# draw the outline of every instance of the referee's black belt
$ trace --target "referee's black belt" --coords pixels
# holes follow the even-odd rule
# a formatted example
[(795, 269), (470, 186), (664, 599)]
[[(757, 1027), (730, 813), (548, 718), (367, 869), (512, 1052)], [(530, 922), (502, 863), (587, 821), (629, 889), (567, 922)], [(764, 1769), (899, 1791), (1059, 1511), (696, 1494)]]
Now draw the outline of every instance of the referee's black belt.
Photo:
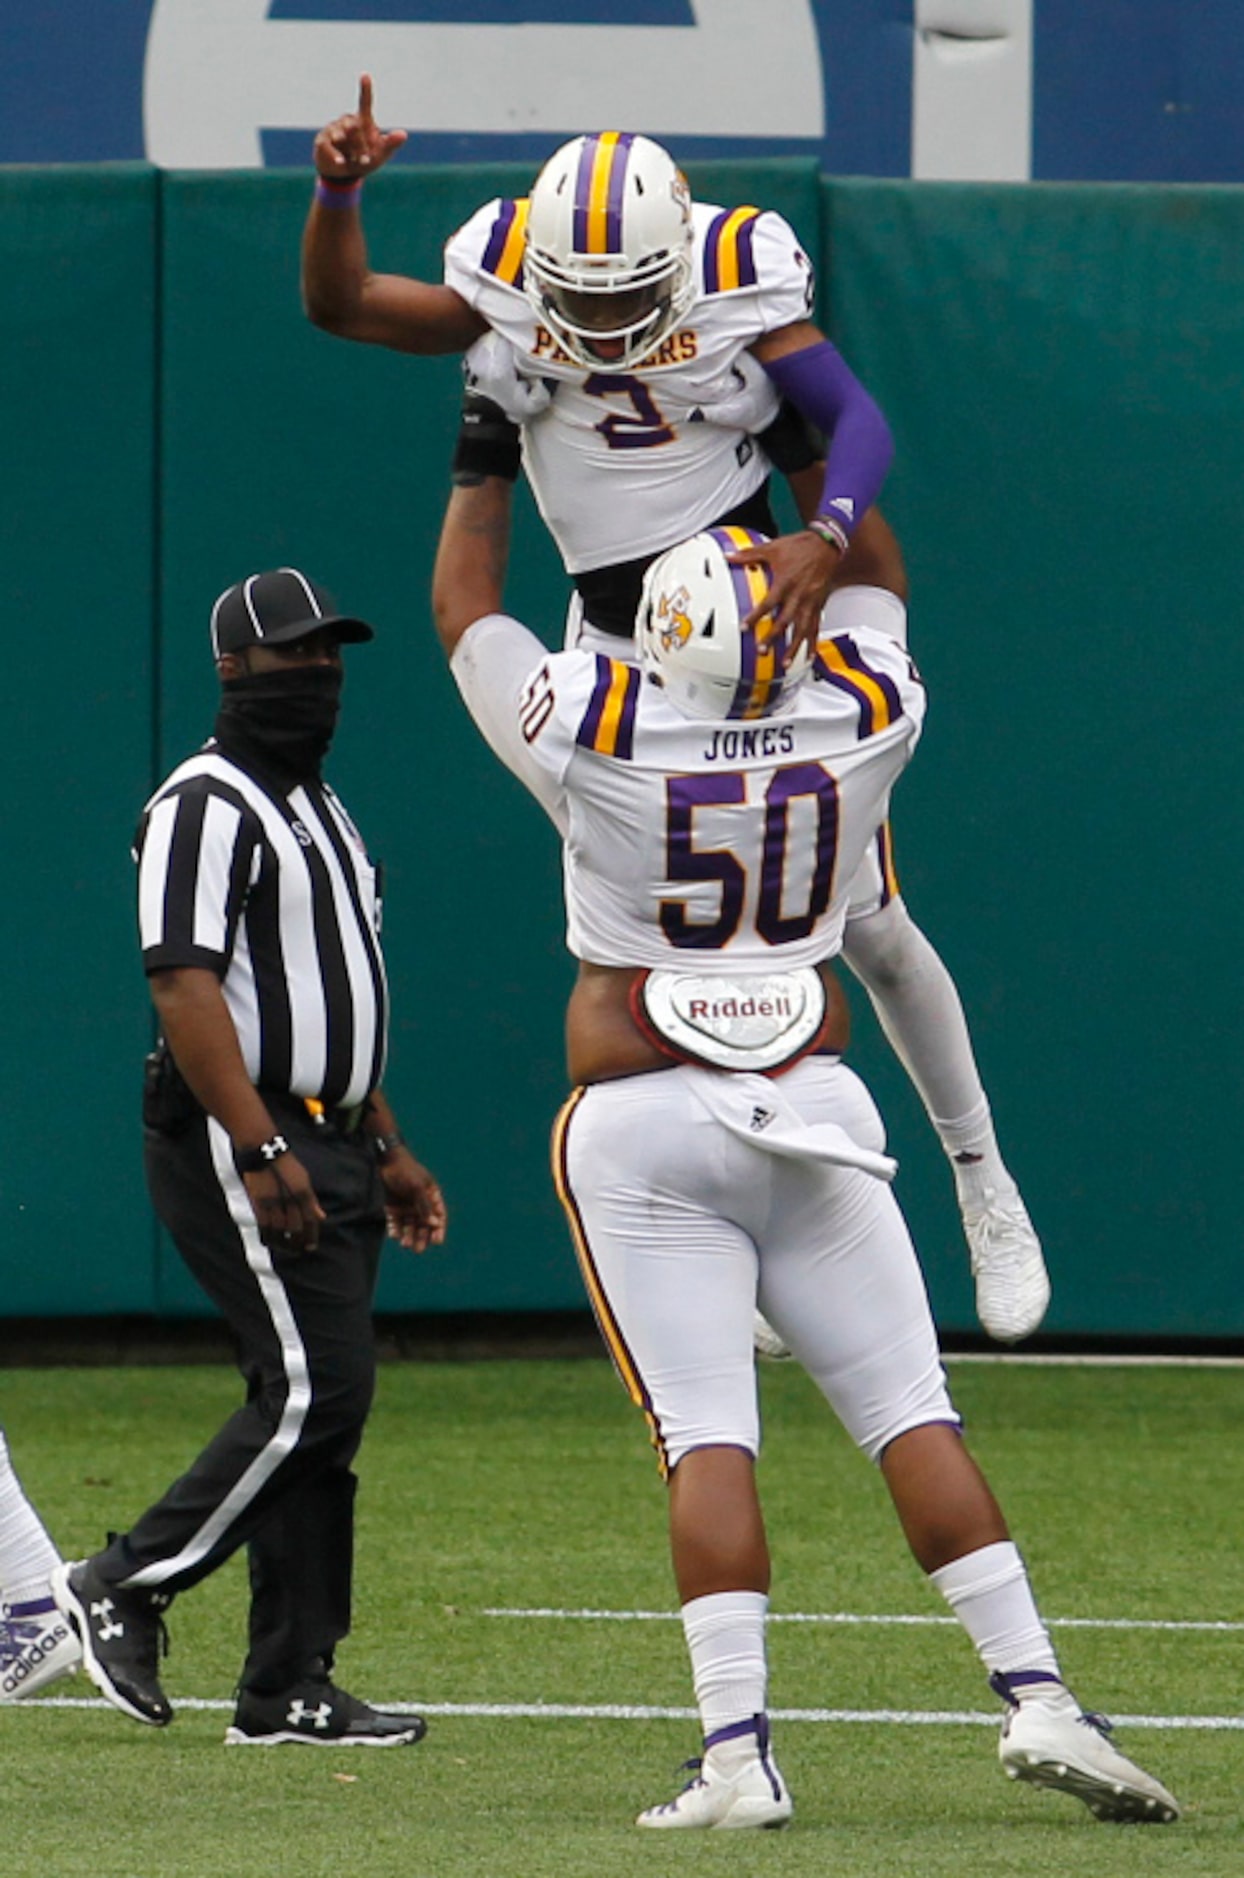
[(295, 1096), (289, 1092), (266, 1089), (260, 1085), (258, 1092), (270, 1106), (274, 1104), (294, 1109), (316, 1126), (330, 1127), (338, 1134), (349, 1137), (357, 1134), (368, 1111), (369, 1097), (351, 1106), (327, 1107), (316, 1098)]

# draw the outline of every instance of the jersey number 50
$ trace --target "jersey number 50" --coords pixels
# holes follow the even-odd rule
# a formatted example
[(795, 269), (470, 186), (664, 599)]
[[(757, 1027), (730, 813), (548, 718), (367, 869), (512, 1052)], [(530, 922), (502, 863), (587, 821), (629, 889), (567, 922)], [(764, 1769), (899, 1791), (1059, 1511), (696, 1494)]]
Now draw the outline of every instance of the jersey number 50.
[[(669, 881), (719, 883), (720, 903), (716, 918), (708, 921), (690, 919), (687, 900), (663, 899), (658, 916), (667, 940), (680, 948), (719, 949), (729, 944), (738, 930), (748, 901), (748, 868), (759, 874), (754, 916), (755, 930), (769, 945), (780, 945), (808, 937), (828, 906), (832, 890), (839, 829), (839, 801), (837, 780), (816, 762), (789, 765), (774, 772), (763, 792), (763, 824), (753, 812), (740, 816), (740, 840), (729, 847), (701, 848), (695, 844), (695, 810), (708, 807), (750, 807), (747, 788), (763, 779), (739, 773), (667, 777), (666, 870)], [(787, 877), (792, 873), (808, 881), (807, 902), (798, 912), (785, 908)], [(814, 831), (807, 816), (799, 816), (796, 834), (790, 808), (799, 798), (810, 798), (815, 810)]]

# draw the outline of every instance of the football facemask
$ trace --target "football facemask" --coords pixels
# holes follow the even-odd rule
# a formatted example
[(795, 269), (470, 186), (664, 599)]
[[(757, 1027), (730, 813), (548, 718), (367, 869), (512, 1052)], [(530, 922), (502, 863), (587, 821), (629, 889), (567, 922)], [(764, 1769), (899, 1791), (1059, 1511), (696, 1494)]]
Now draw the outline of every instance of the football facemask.
[(755, 626), (744, 625), (745, 617), (769, 592), (770, 576), (766, 565), (738, 566), (725, 559), (728, 553), (767, 541), (767, 537), (744, 527), (728, 526), (705, 531), (656, 558), (646, 573), (637, 626), (642, 668), (657, 677), (670, 701), (686, 715), (703, 719), (748, 720), (772, 716), (787, 708), (812, 665), (807, 647), (793, 648), (789, 626), (772, 633), (771, 616), (763, 614)]
[(622, 371), (641, 363), (675, 328), (694, 300), (691, 205), (687, 184), (668, 153), (651, 140), (633, 133), (606, 132), (577, 138), (560, 148), (542, 169), (530, 193), (523, 287), (537, 314), (574, 362), (593, 370)]

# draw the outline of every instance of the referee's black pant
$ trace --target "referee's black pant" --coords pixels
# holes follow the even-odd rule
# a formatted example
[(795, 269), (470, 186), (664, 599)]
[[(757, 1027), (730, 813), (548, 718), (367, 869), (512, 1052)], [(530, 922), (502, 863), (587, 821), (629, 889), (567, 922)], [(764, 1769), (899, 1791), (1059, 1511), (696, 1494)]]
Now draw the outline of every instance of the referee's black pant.
[(277, 1125), (305, 1166), (326, 1216), (315, 1252), (276, 1255), (260, 1243), (253, 1214), (224, 1129), (204, 1116), (173, 1135), (145, 1129), (145, 1170), (155, 1208), (193, 1274), (227, 1319), (236, 1337), (248, 1398), (187, 1470), (127, 1533), (114, 1539), (98, 1563), (109, 1581), (174, 1594), (208, 1575), (245, 1542), (249, 1547), (251, 1598), (249, 1649), (241, 1686), (270, 1694), (289, 1688), (320, 1662), (331, 1668), (335, 1644), (350, 1630), (355, 1477), (351, 1470), (375, 1389), (375, 1351), (371, 1307), (384, 1231), (382, 1188), (369, 1144), (330, 1121), (315, 1123), (300, 1101), (263, 1092)]

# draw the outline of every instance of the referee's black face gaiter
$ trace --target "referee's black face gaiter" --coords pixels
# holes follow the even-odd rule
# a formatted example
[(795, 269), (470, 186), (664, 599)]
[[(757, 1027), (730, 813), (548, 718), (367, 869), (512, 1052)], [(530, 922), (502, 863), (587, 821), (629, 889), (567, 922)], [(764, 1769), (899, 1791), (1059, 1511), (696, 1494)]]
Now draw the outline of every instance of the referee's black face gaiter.
[(248, 674), (224, 681), (216, 728), (222, 746), (228, 745), (231, 730), (283, 769), (300, 776), (314, 776), (330, 746), (338, 718), (343, 675), (340, 667), (318, 664)]

